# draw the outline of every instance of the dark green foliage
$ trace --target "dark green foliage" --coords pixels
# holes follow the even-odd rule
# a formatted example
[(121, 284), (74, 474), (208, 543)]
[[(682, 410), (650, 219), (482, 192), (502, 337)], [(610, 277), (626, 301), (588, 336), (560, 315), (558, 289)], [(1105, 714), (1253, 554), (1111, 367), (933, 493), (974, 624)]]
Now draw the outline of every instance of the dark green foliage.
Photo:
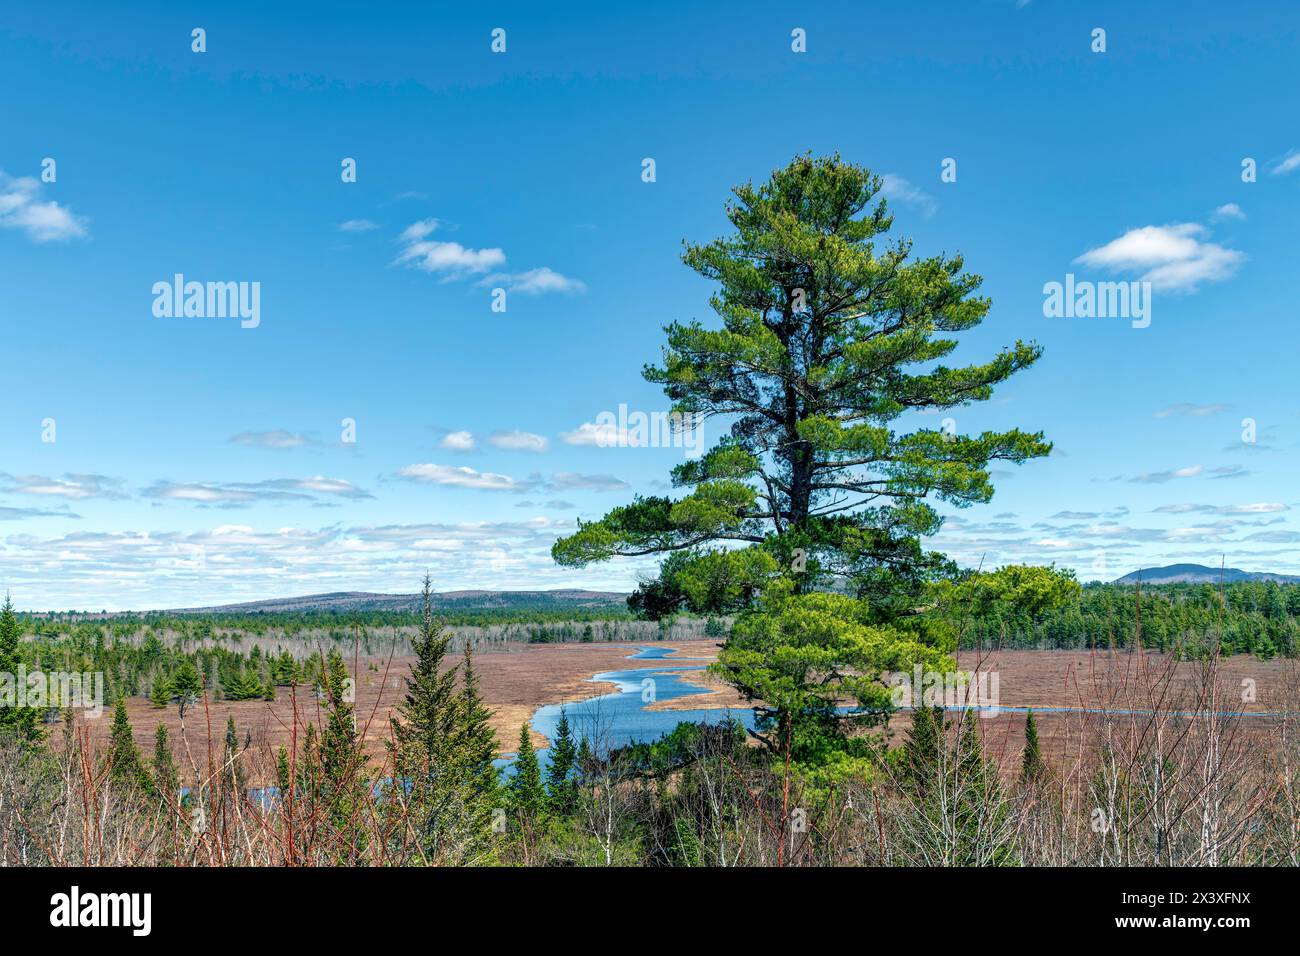
[(127, 712), (124, 698), (119, 698), (116, 705), (110, 735), (108, 758), (111, 776), (114, 781), (131, 790), (149, 791), (152, 787), (152, 781), (145, 767), (139, 750), (135, 743)]
[(0, 701), (0, 734), (10, 734), (25, 744), (35, 743), (42, 738), (41, 722), (42, 716), (39, 708), (18, 705), (19, 681), (19, 665), (23, 663), (20, 647), (21, 628), (14, 612), (11, 600), (7, 595), (4, 604), (0, 611), (0, 683), (0, 694), (13, 695), (13, 699)]
[[(1040, 348), (1019, 341), (984, 364), (953, 368), (940, 364), (959, 344), (952, 335), (978, 327), (991, 306), (959, 256), (910, 260), (911, 242), (885, 243), (894, 221), (880, 195), (881, 178), (840, 158), (799, 156), (761, 185), (740, 185), (726, 211), (734, 234), (703, 245), (687, 245), (686, 265), (721, 287), (711, 301), (722, 328), (707, 328), (699, 322), (668, 325), (663, 364), (645, 368), (646, 379), (662, 385), (677, 414), (731, 419), (728, 436), (707, 453), (674, 469), (674, 486), (688, 490), (681, 498), (641, 497), (557, 542), (551, 553), (559, 564), (578, 567), (618, 555), (671, 554), (658, 581), (641, 589), (632, 606), (653, 616), (685, 606), (705, 613), (747, 607), (780, 576), (802, 591), (842, 578), (881, 609), (912, 607), (927, 576), (947, 566), (941, 556), (923, 553), (917, 541), (941, 525), (930, 498), (962, 506), (991, 499), (990, 463), (1019, 462), (1046, 455), (1052, 447), (1038, 435), (1012, 430), (961, 436), (930, 428), (899, 434), (890, 425), (909, 411), (941, 410), (991, 397), (993, 388), (1038, 359)], [(747, 542), (748, 549), (717, 548), (723, 542)]]
[(431, 581), (426, 577), (423, 586), (424, 608), (419, 635), (412, 641), (417, 658), (406, 680), (407, 692), (392, 723), (391, 753), (400, 778), (409, 782), (408, 807), (420, 845), (430, 860), (472, 861), (481, 857), (489, 844), (491, 813), (496, 801), (495, 736), (488, 723), (489, 714), (481, 699), (468, 644), (463, 665), (443, 668), (451, 636), (433, 616)]
[(511, 807), (520, 822), (529, 823), (537, 820), (546, 807), (546, 792), (543, 786), (539, 762), (531, 742), (528, 723), (521, 726), (518, 748), (514, 764), (514, 772), (508, 784), (508, 791)]
[(1025, 731), (1026, 742), (1022, 756), (1021, 781), (1025, 784), (1035, 783), (1041, 779), (1045, 771), (1035, 719), (1031, 708), (1027, 712), (1026, 716)]
[(576, 796), (573, 775), (577, 752), (566, 710), (562, 704), (560, 716), (550, 748), (550, 761), (547, 769), (546, 784), (552, 804), (563, 813), (572, 807)]
[(167, 707), (172, 697), (172, 691), (170, 683), (164, 674), (154, 679), (149, 698), (153, 706), (160, 709)]
[(168, 807), (180, 800), (179, 790), (180, 786), (178, 770), (169, 741), (166, 726), (160, 722), (156, 729), (153, 763), (153, 782), (155, 791)]

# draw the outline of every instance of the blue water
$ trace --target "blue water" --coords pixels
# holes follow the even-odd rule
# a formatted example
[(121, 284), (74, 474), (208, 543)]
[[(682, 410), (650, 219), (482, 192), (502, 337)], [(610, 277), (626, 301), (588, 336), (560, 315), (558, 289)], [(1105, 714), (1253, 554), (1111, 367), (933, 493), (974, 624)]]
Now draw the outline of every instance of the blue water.
[[(671, 731), (681, 722), (717, 724), (728, 718), (738, 719), (747, 729), (753, 726), (752, 710), (734, 711), (712, 708), (661, 710), (646, 710), (655, 703), (705, 694), (707, 690), (680, 680), (680, 672), (703, 671), (706, 663), (619, 670), (597, 673), (586, 681), (614, 683), (618, 690), (592, 698), (563, 705), (576, 742), (586, 737), (595, 751), (601, 753), (636, 742), (650, 742)], [(544, 705), (536, 711), (530, 722), (533, 729), (554, 741), (562, 705)], [(628, 655), (628, 660), (661, 660), (677, 653), (676, 649), (660, 647), (640, 647), (636, 653)], [(538, 752), (539, 761), (545, 766), (550, 749)], [(648, 687), (643, 682), (648, 679), (654, 683)], [(676, 658), (685, 661), (706, 659)]]

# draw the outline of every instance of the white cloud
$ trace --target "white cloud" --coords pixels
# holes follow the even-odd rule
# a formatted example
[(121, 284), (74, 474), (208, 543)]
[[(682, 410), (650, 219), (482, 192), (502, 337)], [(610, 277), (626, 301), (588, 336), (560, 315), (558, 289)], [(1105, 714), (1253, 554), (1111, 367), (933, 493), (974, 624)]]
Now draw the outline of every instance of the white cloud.
[(456, 242), (432, 240), (428, 237), (442, 226), (439, 220), (431, 218), (412, 223), (400, 235), (398, 241), (404, 246), (394, 263), (440, 275), (444, 281), (462, 280), (471, 276), (487, 274), (477, 284), (484, 287), (502, 287), (511, 292), (534, 295), (558, 292), (579, 293), (587, 291), (585, 284), (544, 266), (517, 273), (498, 271), (506, 264), (506, 255), (500, 247), (473, 249)]
[(41, 185), (36, 179), (28, 177), (11, 178), (0, 169), (0, 227), (20, 229), (33, 241), (39, 243), (86, 237), (86, 221), (54, 201), (39, 201)]
[(1207, 233), (1205, 227), (1195, 223), (1183, 223), (1163, 226), (1147, 226), (1130, 230), (1123, 235), (1102, 246), (1089, 250), (1075, 259), (1076, 263), (1107, 270), (1141, 272), (1140, 280), (1152, 282), (1152, 288), (1161, 291), (1192, 292), (1203, 281), (1221, 281), (1231, 277), (1246, 257), (1242, 253), (1202, 239)]
[(624, 481), (609, 475), (585, 475), (567, 472), (560, 472), (552, 475), (551, 487), (562, 490), (584, 490), (609, 491), (625, 489), (630, 486)]
[(21, 607), (111, 609), (194, 606), (264, 598), (270, 594), (355, 590), (412, 593), (435, 560), (438, 590), (457, 588), (541, 589), (580, 586), (627, 590), (635, 583), (638, 568), (592, 568), (579, 579), (554, 564), (548, 551), (557, 536), (573, 531), (573, 520), (557, 516), (537, 516), (515, 521), (309, 528), (287, 527), (260, 530), (253, 524), (223, 524), (210, 530), (70, 533), (47, 537), (28, 534), (8, 535), (0, 552), (0, 576), (13, 587), (14, 599)]
[(228, 440), (232, 443), (249, 446), (276, 449), (288, 449), (300, 447), (310, 444), (315, 444), (314, 440), (303, 434), (292, 433), (281, 428), (269, 431), (251, 431), (243, 432), (233, 436)]
[(1247, 218), (1244, 212), (1238, 204), (1234, 203), (1227, 203), (1216, 208), (1212, 217), (1216, 221), (1231, 220), (1244, 220)]
[(528, 483), (520, 482), (509, 476), (490, 472), (481, 472), (469, 467), (422, 463), (405, 466), (397, 472), (400, 477), (423, 483), (482, 490), (505, 491), (522, 491), (530, 487)]
[(932, 216), (937, 209), (938, 201), (932, 196), (913, 184), (905, 178), (896, 174), (890, 173), (883, 175), (881, 191), (887, 199), (911, 204), (920, 208), (925, 216)]
[(1184, 402), (1170, 405), (1157, 411), (1153, 417), (1166, 418), (1178, 416), (1205, 417), (1226, 411), (1231, 407), (1225, 404), (1197, 404)]
[(461, 430), (448, 433), (441, 440), (440, 447), (450, 450), (464, 452), (472, 451), (475, 446), (475, 440), (473, 434), (468, 431)]
[(163, 480), (156, 483), (143, 491), (143, 497), (193, 502), (224, 507), (234, 507), (262, 502), (318, 501), (318, 495), (342, 497), (354, 500), (373, 498), (370, 493), (346, 480), (329, 478), (318, 475), (303, 479), (271, 479), (258, 482), (196, 482), (180, 483)]
[(478, 285), (504, 287), (507, 291), (534, 295), (554, 292), (571, 293), (581, 293), (586, 291), (586, 284), (578, 280), (567, 277), (547, 267), (543, 266), (517, 274), (495, 273), (480, 281)]
[(1181, 514), (1190, 513), (1204, 513), (1224, 515), (1249, 515), (1278, 513), (1291, 510), (1285, 503), (1275, 502), (1259, 502), (1237, 505), (1218, 506), (1203, 504), (1175, 504), (1160, 506), (1153, 510), (1158, 513)]
[(395, 262), (430, 273), (438, 273), (449, 279), (459, 279), (471, 274), (481, 273), (504, 264), (505, 256), (500, 248), (471, 249), (454, 242), (433, 241), (426, 238), (440, 226), (437, 219), (424, 219), (411, 224), (399, 235), (399, 241), (405, 246)]
[(1300, 168), (1300, 150), (1293, 149), (1282, 159), (1274, 164), (1271, 170), (1271, 175), (1286, 175)]
[(1175, 478), (1197, 477), (1205, 471), (1203, 465), (1197, 464), (1192, 466), (1172, 470), (1140, 474), (1131, 480), (1136, 482), (1157, 483), (1163, 483)]
[(546, 452), (549, 447), (549, 441), (543, 436), (519, 430), (497, 432), (490, 436), (489, 441), (493, 446), (504, 450), (527, 451), (538, 453)]
[(616, 424), (600, 424), (585, 421), (575, 430), (561, 433), (560, 437), (568, 445), (608, 447), (632, 447), (646, 443), (642, 437), (625, 428), (621, 429)]
[(346, 232), (365, 232), (375, 230), (379, 228), (379, 224), (367, 219), (351, 219), (343, 222), (337, 227), (339, 231)]
[(0, 475), (4, 483), (0, 487), (0, 492), (62, 498), (69, 500), (81, 500), (89, 498), (102, 498), (119, 499), (128, 497), (122, 490), (123, 480), (95, 474), (66, 474), (61, 478), (27, 475), (13, 477)]

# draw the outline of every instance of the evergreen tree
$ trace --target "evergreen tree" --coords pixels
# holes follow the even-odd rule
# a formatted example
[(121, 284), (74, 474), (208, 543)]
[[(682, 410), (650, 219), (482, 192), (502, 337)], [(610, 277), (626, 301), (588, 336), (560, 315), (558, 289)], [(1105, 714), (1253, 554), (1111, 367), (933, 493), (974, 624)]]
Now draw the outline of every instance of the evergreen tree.
[(291, 767), (288, 749), (282, 745), (278, 749), (276, 763), (276, 784), (280, 791), (281, 798), (286, 800), (291, 784)]
[(187, 658), (178, 669), (171, 682), (173, 692), (178, 695), (183, 703), (195, 701), (200, 697), (202, 690), (202, 682), (193, 661)]
[(530, 738), (529, 725), (525, 722), (521, 727), (518, 749), (514, 765), (514, 772), (508, 787), (511, 805), (521, 822), (532, 822), (537, 820), (545, 807), (546, 792), (543, 786), (539, 762)]
[(180, 799), (179, 773), (169, 741), (166, 726), (160, 722), (156, 728), (153, 764), (153, 779), (155, 790), (163, 801), (169, 806)]
[(170, 684), (165, 675), (160, 674), (154, 679), (149, 698), (152, 705), (156, 708), (165, 708), (170, 702), (172, 693)]
[(547, 769), (547, 788), (553, 805), (562, 813), (566, 813), (573, 805), (575, 793), (575, 786), (572, 776), (577, 758), (577, 751), (565, 707), (561, 704), (561, 711), (554, 738), (551, 743), (549, 765)]
[(242, 754), (236, 725), (233, 715), (229, 715), (226, 727), (224, 760), (228, 770), (227, 779), (237, 794), (242, 794), (246, 788), (246, 776), (242, 763)]
[(459, 762), (462, 767), (468, 790), (465, 800), (470, 829), (486, 838), (490, 832), (492, 810), (497, 804), (498, 772), (494, 762), (497, 755), (497, 739), (490, 722), (491, 712), (482, 701), (477, 675), (474, 669), (470, 642), (466, 638), (461, 667), (461, 685), (457, 733), (459, 737)]
[(399, 777), (409, 782), (409, 811), (416, 824), (416, 833), (426, 854), (435, 860), (459, 845), (466, 784), (463, 768), (464, 753), (460, 731), (465, 702), (456, 691), (457, 667), (442, 669), (451, 636), (433, 616), (431, 580), (425, 575), (422, 592), (423, 605), (420, 632), (411, 640), (416, 659), (406, 680), (406, 694), (392, 723), (391, 748)]
[(320, 795), (336, 831), (343, 835), (347, 844), (355, 849), (355, 839), (359, 834), (354, 817), (363, 793), (363, 776), (365, 757), (355, 726), (354, 712), (348, 689), (348, 675), (345, 663), (337, 651), (332, 649), (324, 666), (324, 689), (326, 708), (325, 726), (320, 739)]
[(152, 781), (144, 766), (142, 756), (134, 741), (132, 729), (128, 716), (124, 697), (119, 697), (116, 704), (113, 722), (111, 726), (108, 758), (110, 762), (110, 774), (113, 780), (130, 789), (149, 790), (152, 786)]
[(918, 704), (912, 712), (912, 724), (903, 749), (905, 785), (916, 795), (923, 798), (936, 783), (942, 763), (941, 747), (945, 746), (944, 737), (944, 710), (939, 707), (923, 706)]
[(719, 444), (673, 470), (673, 485), (682, 495), (639, 497), (554, 543), (551, 555), (561, 566), (578, 567), (619, 556), (667, 555), (658, 577), (628, 602), (646, 614), (663, 615), (684, 607), (708, 615), (740, 611), (714, 671), (758, 706), (755, 736), (776, 754), (790, 741), (795, 761), (840, 766), (839, 755), (869, 759), (868, 744), (856, 730), (877, 723), (890, 707), (883, 671), (954, 668), (944, 654), (954, 635), (917, 613), (935, 579), (954, 570), (942, 555), (924, 550), (921, 542), (942, 526), (934, 500), (960, 507), (992, 499), (991, 468), (999, 462), (1023, 463), (1051, 452), (1041, 433), (987, 431), (977, 435), (895, 428), (902, 416), (989, 400), (997, 386), (1038, 360), (1040, 347), (1017, 341), (986, 362), (952, 368), (942, 362), (960, 346), (956, 335), (978, 327), (992, 305), (960, 256), (911, 259), (910, 241), (885, 242), (894, 221), (881, 194), (882, 178), (836, 157), (797, 156), (763, 183), (738, 186), (726, 211), (734, 233), (684, 251), (685, 264), (720, 287), (711, 300), (721, 325), (669, 324), (662, 364), (644, 369), (694, 429), (715, 415), (731, 422)]
[(1027, 710), (1025, 728), (1026, 742), (1022, 757), (1021, 784), (1029, 784), (1040, 780), (1045, 769), (1041, 754), (1040, 743), (1034, 716), (1031, 708)]
[(40, 740), (43, 736), (41, 726), (41, 712), (39, 708), (19, 706), (16, 695), (20, 692), (19, 679), (21, 627), (14, 612), (12, 601), (7, 594), (0, 612), (0, 674), (8, 678), (8, 685), (13, 688), (15, 699), (10, 701), (0, 701), (0, 734), (10, 733), (20, 741), (29, 744)]

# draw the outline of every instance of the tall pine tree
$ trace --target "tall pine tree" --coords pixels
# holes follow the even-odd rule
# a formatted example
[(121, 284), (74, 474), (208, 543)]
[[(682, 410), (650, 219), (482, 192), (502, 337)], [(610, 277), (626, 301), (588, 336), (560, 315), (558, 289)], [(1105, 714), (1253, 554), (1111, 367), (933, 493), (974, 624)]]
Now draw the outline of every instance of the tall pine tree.
[(131, 790), (149, 791), (152, 787), (152, 781), (145, 767), (139, 750), (135, 743), (124, 697), (119, 697), (116, 704), (110, 735), (108, 759), (110, 764), (110, 775), (113, 780)]
[(1027, 710), (1025, 729), (1026, 742), (1022, 757), (1021, 782), (1025, 784), (1031, 784), (1041, 779), (1045, 769), (1041, 754), (1041, 748), (1035, 719), (1031, 708)]
[(577, 749), (564, 705), (561, 705), (560, 716), (550, 748), (550, 761), (547, 770), (547, 787), (552, 803), (560, 813), (566, 813), (572, 808), (575, 794), (575, 786), (573, 775), (577, 758)]
[(518, 749), (514, 765), (514, 772), (508, 787), (511, 805), (521, 824), (527, 825), (536, 821), (543, 812), (546, 802), (546, 792), (543, 786), (539, 762), (530, 738), (529, 726), (526, 722), (521, 726)]
[(40, 708), (20, 706), (18, 696), (23, 690), (19, 683), (19, 666), (22, 661), (20, 650), (21, 628), (14, 612), (12, 601), (7, 594), (4, 604), (0, 611), (0, 681), (4, 682), (5, 691), (14, 693), (14, 700), (0, 702), (0, 734), (10, 733), (23, 743), (34, 743), (42, 738)]

